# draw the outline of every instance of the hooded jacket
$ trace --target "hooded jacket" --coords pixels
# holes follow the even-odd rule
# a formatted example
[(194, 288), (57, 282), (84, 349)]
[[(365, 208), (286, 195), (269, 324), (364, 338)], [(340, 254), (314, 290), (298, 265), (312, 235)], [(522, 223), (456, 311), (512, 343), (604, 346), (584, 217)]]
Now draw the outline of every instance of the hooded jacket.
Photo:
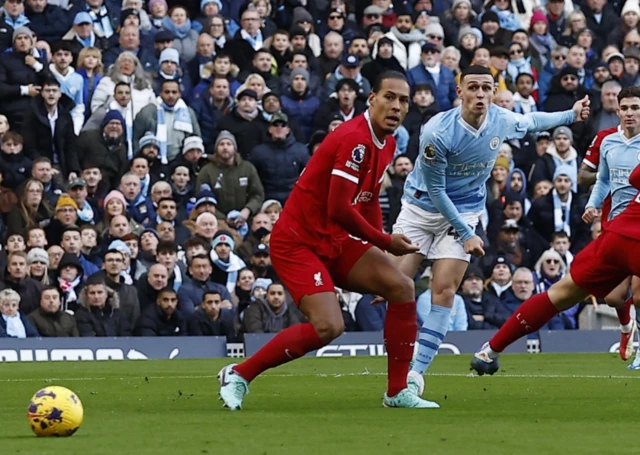
[(105, 286), (108, 296), (104, 307), (100, 308), (94, 306), (90, 306), (88, 302), (87, 288), (84, 288), (79, 295), (79, 300), (80, 306), (74, 315), (76, 320), (79, 333), (81, 337), (107, 337), (130, 336), (131, 333), (127, 319), (122, 310), (121, 312), (118, 294), (113, 290)]
[(560, 157), (554, 144), (552, 142), (547, 149), (545, 154), (539, 157), (534, 164), (531, 169), (529, 177), (529, 184), (532, 188), (539, 182), (543, 180), (548, 180), (552, 183), (558, 161), (575, 168), (575, 175), (570, 176), (573, 183), (572, 191), (577, 192), (578, 154), (573, 145), (564, 159)]

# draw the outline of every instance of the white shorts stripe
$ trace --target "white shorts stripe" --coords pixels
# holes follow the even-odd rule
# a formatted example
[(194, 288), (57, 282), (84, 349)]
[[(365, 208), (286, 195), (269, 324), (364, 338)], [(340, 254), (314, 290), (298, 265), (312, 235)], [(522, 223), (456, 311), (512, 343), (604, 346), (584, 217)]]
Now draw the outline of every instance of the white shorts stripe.
[(356, 184), (360, 183), (358, 178), (343, 171), (338, 169), (333, 169), (332, 171), (332, 175), (335, 175), (346, 179)]

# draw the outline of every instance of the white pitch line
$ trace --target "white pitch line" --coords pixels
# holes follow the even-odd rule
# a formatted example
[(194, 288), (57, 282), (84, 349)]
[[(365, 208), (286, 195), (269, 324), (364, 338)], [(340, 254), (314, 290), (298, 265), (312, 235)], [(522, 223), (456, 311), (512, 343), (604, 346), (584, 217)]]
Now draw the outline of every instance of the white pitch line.
[[(120, 378), (93, 377), (65, 378), (10, 378), (0, 379), (0, 383), (39, 382), (49, 383), (59, 381), (97, 381), (114, 380), (125, 381), (142, 380), (146, 378), (150, 380), (165, 380), (184, 379), (188, 380), (199, 379), (215, 379), (217, 375), (181, 375), (179, 376), (136, 376)], [(640, 379), (640, 375), (635, 376), (613, 375), (581, 375), (559, 374), (498, 374), (491, 378), (519, 379), (628, 379), (635, 380)], [(265, 377), (311, 377), (334, 378), (361, 376), (386, 376), (386, 372), (372, 372), (367, 371), (359, 373), (311, 374), (266, 374)], [(471, 373), (430, 373), (426, 376), (441, 377), (457, 377), (476, 378), (477, 376)]]

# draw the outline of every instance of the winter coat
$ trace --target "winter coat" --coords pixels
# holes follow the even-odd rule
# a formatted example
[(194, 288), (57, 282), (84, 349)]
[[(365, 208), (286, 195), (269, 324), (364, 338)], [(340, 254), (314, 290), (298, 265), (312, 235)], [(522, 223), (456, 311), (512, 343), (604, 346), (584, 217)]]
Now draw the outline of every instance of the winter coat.
[(60, 40), (67, 31), (71, 25), (73, 18), (68, 11), (58, 6), (48, 4), (41, 13), (36, 13), (27, 6), (25, 13), (30, 21), (29, 28), (35, 32), (39, 40), (45, 41), (51, 45), (55, 42)]
[(264, 187), (266, 199), (276, 199), (284, 205), (301, 173), (309, 161), (310, 157), (307, 147), (298, 141), (290, 134), (284, 142), (276, 142), (269, 140), (253, 149), (249, 158), (256, 168)]
[[(330, 97), (336, 90), (337, 83), (341, 80), (345, 78), (340, 71), (340, 66), (338, 66), (330, 77), (325, 81), (320, 99), (324, 102), (328, 101)], [(358, 94), (358, 98), (365, 100), (368, 95), (372, 90), (371, 82), (361, 75), (360, 73), (354, 80), (359, 85)]]
[[(547, 242), (551, 242), (551, 238), (554, 231), (554, 212), (553, 195), (550, 191), (546, 196), (536, 199), (532, 204), (528, 217), (532, 222), (535, 229), (542, 238)], [(582, 221), (582, 215), (585, 209), (585, 201), (573, 192), (570, 210), (570, 220), (569, 224), (571, 231), (570, 239), (571, 241), (571, 250), (574, 254), (580, 251), (590, 242), (591, 238), (590, 226)]]
[(88, 302), (87, 289), (85, 288), (81, 291), (79, 298), (80, 306), (74, 315), (77, 325), (79, 333), (81, 337), (108, 337), (131, 336), (131, 331), (126, 316), (120, 309), (118, 293), (107, 287), (107, 291), (108, 297), (104, 307), (100, 308), (94, 306), (90, 306)]
[[(15, 191), (28, 179), (31, 177), (32, 160), (23, 152), (16, 154), (8, 154), (1, 150), (0, 151), (0, 171), (2, 174), (2, 183), (7, 187)], [(29, 135), (24, 138), (26, 140)]]
[(304, 317), (296, 307), (292, 304), (284, 304), (288, 306), (284, 310), (285, 314), (282, 316), (281, 325), (270, 329), (266, 325), (270, 316), (270, 310), (267, 309), (268, 303), (261, 300), (256, 300), (244, 311), (243, 326), (244, 333), (276, 333), (286, 328), (304, 321)]
[[(40, 335), (28, 317), (23, 314), (24, 313), (19, 312), (18, 315), (25, 329), (25, 333), (27, 338), (34, 337), (39, 337)], [(0, 314), (0, 338), (16, 338), (7, 334), (7, 323), (4, 318)]]
[(199, 35), (197, 31), (192, 28), (184, 38), (180, 38), (176, 37), (173, 42), (173, 48), (177, 49), (182, 60), (186, 62), (192, 60), (196, 56), (196, 52), (197, 42)]
[[(534, 188), (537, 183), (543, 180), (547, 180), (553, 183), (553, 178), (556, 168), (556, 163), (553, 157), (560, 159), (554, 144), (551, 144), (547, 149), (546, 153), (539, 157), (537, 159), (531, 168), (529, 176), (529, 187)], [(577, 192), (577, 179), (578, 169), (577, 164), (580, 162), (577, 151), (572, 146), (566, 159), (561, 161), (576, 160), (576, 164), (575, 168), (576, 176), (570, 176), (574, 186), (573, 190)], [(565, 165), (569, 165), (566, 161)]]
[(30, 321), (35, 327), (41, 337), (80, 337), (76, 321), (73, 316), (65, 312), (61, 311), (54, 313), (45, 312), (40, 306), (28, 315)]
[(26, 238), (28, 228), (34, 226), (44, 227), (48, 225), (51, 214), (45, 205), (41, 203), (33, 219), (27, 220), (24, 216), (23, 211), (19, 203), (12, 208), (6, 216), (7, 231), (10, 232), (20, 233)]
[[(193, 87), (189, 78), (179, 74), (180, 73), (176, 73), (173, 78), (179, 84), (181, 95), (185, 102), (189, 102), (192, 93)], [(155, 94), (159, 96), (161, 90), (162, 84), (166, 79), (162, 76), (158, 74), (153, 78), (153, 82), (154, 90)]]
[[(314, 73), (310, 72), (309, 75), (310, 76), (307, 82), (308, 89), (310, 93), (314, 96), (319, 97), (321, 93), (322, 86), (324, 81), (321, 81), (318, 75)], [(288, 93), (291, 86), (291, 69), (287, 66), (282, 70), (280, 78), (280, 86), (282, 93)]]
[[(140, 61), (145, 72), (157, 71), (159, 65), (153, 49), (145, 47), (141, 44), (137, 53), (134, 52)], [(120, 54), (126, 51), (122, 46), (118, 45), (117, 46), (111, 47), (107, 50), (103, 52), (103, 61), (105, 72), (109, 67), (115, 63)], [(113, 91), (108, 94), (112, 95)]]
[(226, 336), (228, 341), (235, 339), (234, 311), (226, 309), (221, 309), (218, 319), (214, 321), (199, 307), (187, 318), (187, 325), (188, 335), (193, 336)]
[(144, 225), (149, 223), (156, 218), (156, 214), (154, 205), (152, 199), (141, 194), (132, 202), (127, 200), (127, 215), (136, 222)]
[(609, 33), (619, 25), (620, 19), (611, 7), (605, 3), (605, 6), (601, 12), (600, 20), (596, 20), (594, 12), (585, 4), (581, 9), (586, 18), (587, 28), (593, 31), (596, 36), (604, 42), (606, 42)]
[(125, 140), (119, 145), (113, 149), (109, 149), (103, 138), (103, 129), (82, 132), (78, 138), (77, 143), (78, 156), (81, 166), (85, 166), (89, 164), (100, 168), (103, 176), (103, 181), (106, 182), (109, 188), (115, 188), (119, 183), (120, 178), (129, 170), (129, 162), (127, 156), (127, 144)]
[(12, 47), (13, 41), (13, 37), (12, 37), (14, 30), (5, 20), (6, 14), (3, 9), (0, 13), (0, 52), (5, 53), (8, 49)]
[[(135, 283), (135, 286), (137, 293), (140, 306), (140, 311), (141, 313), (150, 307), (156, 306), (156, 302), (158, 293), (148, 282), (148, 274), (145, 272), (139, 277)], [(142, 259), (139, 255), (138, 260)]]
[[(421, 52), (422, 46), (427, 40), (426, 36), (416, 29), (412, 29), (411, 35), (416, 35), (416, 41), (405, 43), (403, 43), (391, 30), (383, 36), (393, 41), (393, 51), (392, 58), (396, 59), (403, 70), (402, 72), (407, 71), (417, 66), (421, 63)], [(376, 41), (371, 54), (372, 58), (377, 59), (378, 51), (378, 45), (379, 41)], [(369, 78), (369, 82), (375, 82), (370, 79)], [(455, 36), (457, 37), (457, 32)]]
[(32, 100), (31, 108), (24, 117), (23, 130), (30, 132), (24, 136), (24, 153), (33, 160), (42, 157), (48, 158), (53, 162), (54, 148), (57, 155), (64, 179), (72, 172), (76, 172), (80, 176), (81, 169), (76, 150), (76, 137), (70, 112), (73, 107), (73, 101), (63, 94), (58, 104), (58, 118), (56, 122), (54, 135), (52, 136), (47, 111), (42, 97), (36, 97)]
[(235, 164), (229, 167), (222, 165), (214, 154), (209, 154), (209, 163), (201, 169), (196, 182), (195, 193), (199, 192), (202, 184), (208, 184), (215, 195), (218, 203), (216, 207), (216, 215), (226, 218), (226, 214), (233, 210), (241, 210), (246, 207), (254, 214), (258, 213), (264, 200), (264, 189), (257, 171), (252, 163), (243, 159), (236, 154)]
[(232, 40), (228, 40), (225, 46), (225, 52), (233, 56), (233, 63), (239, 67), (241, 71), (247, 70), (252, 67), (252, 61), (256, 51), (254, 49), (249, 42), (242, 38), (240, 29), (235, 35)]
[(281, 97), (282, 110), (291, 118), (295, 119), (299, 125), (304, 135), (304, 143), (308, 142), (313, 131), (315, 116), (320, 106), (320, 100), (311, 94), (308, 89), (301, 95), (290, 90)]
[(121, 277), (119, 282), (115, 282), (108, 278), (105, 271), (101, 270), (95, 275), (102, 277), (108, 288), (116, 292), (118, 298), (120, 310), (125, 317), (129, 329), (136, 326), (135, 324), (140, 314), (140, 305), (136, 288), (132, 285), (125, 284), (123, 278)]
[(0, 291), (6, 289), (11, 289), (17, 292), (20, 296), (20, 304), (19, 311), (24, 314), (29, 314), (39, 307), (41, 294), (43, 286), (40, 282), (33, 279), (28, 276), (18, 282), (11, 278), (7, 272), (5, 272), (4, 279), (0, 283)]
[[(115, 82), (109, 77), (103, 77), (95, 90), (91, 103), (91, 112), (93, 112), (100, 107), (106, 105), (112, 101), (116, 82)], [(132, 87), (131, 96), (134, 118), (144, 107), (150, 104), (155, 104), (156, 100), (156, 97), (150, 84), (147, 88), (140, 90)], [(141, 137), (144, 133), (143, 131), (140, 135)]]
[[(155, 104), (144, 107), (135, 117), (134, 124), (134, 144), (138, 144), (144, 134), (149, 131), (155, 134), (158, 126), (157, 116), (158, 108)], [(183, 140), (188, 136), (192, 135), (201, 136), (201, 132), (195, 112), (191, 108), (187, 106), (192, 124), (193, 132), (189, 133), (174, 129), (172, 133), (168, 131), (168, 138), (173, 137), (173, 143), (182, 144)], [(167, 142), (167, 155), (169, 162), (181, 153), (181, 144), (178, 150), (173, 148), (171, 142)], [(168, 130), (172, 126), (168, 122), (166, 126)]]
[(245, 159), (256, 146), (262, 143), (266, 131), (268, 127), (268, 123), (259, 115), (254, 119), (250, 121), (243, 119), (237, 112), (236, 107), (227, 114), (219, 122), (213, 135), (213, 139), (209, 139), (212, 143), (221, 131), (226, 130), (232, 133), (236, 139), (238, 147), (237, 152)]
[(213, 101), (211, 95), (208, 94), (190, 103), (195, 114), (201, 130), (202, 137), (205, 147), (215, 142), (214, 132), (219, 123), (225, 115), (232, 104), (232, 99), (228, 98), (225, 102), (223, 108), (219, 109), (213, 105)]
[[(463, 297), (468, 315), (468, 330), (494, 330), (501, 327), (509, 317), (511, 313), (506, 309), (495, 295), (483, 291), (480, 302), (473, 301), (464, 295)], [(484, 321), (477, 321), (473, 319), (473, 315), (484, 315)]]
[(44, 81), (52, 75), (44, 61), (38, 60), (42, 67), (38, 72), (25, 63), (26, 53), (14, 51), (0, 55), (0, 103), (2, 106), (2, 113), (7, 116), (12, 130), (22, 132), (22, 127), (23, 119), (30, 108), (31, 97), (21, 95), (20, 87), (32, 84), (38, 86), (42, 86)]
[(134, 335), (139, 336), (183, 336), (187, 335), (187, 328), (186, 321), (180, 311), (176, 309), (172, 315), (167, 317), (157, 304), (145, 309), (141, 314), (134, 331)]
[(439, 108), (443, 111), (451, 109), (453, 103), (457, 97), (455, 77), (451, 70), (443, 65), (440, 66), (439, 83), (435, 83), (433, 75), (427, 71), (424, 65), (420, 64), (407, 73), (407, 78), (413, 91), (418, 84), (429, 84), (433, 89), (436, 102)]
[(183, 284), (178, 291), (178, 297), (179, 303), (178, 308), (184, 316), (188, 316), (194, 312), (196, 307), (200, 306), (205, 291), (215, 291), (220, 293), (223, 301), (224, 300), (232, 301), (230, 293), (224, 285), (210, 281), (203, 282), (193, 279), (191, 281)]

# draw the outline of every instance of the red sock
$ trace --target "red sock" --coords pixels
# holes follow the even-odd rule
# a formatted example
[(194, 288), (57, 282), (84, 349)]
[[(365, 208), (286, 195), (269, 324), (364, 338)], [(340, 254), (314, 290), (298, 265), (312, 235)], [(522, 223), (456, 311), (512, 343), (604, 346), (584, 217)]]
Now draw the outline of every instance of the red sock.
[(620, 324), (624, 326), (631, 322), (631, 318), (630, 309), (633, 303), (633, 297), (629, 297), (624, 303), (623, 307), (619, 308), (616, 308), (616, 311)]
[(559, 312), (550, 300), (547, 292), (539, 294), (535, 295), (521, 304), (514, 314), (511, 316), (489, 342), (491, 349), (496, 352), (501, 352), (508, 346), (524, 335), (537, 331), (553, 317)]
[(250, 383), (257, 376), (268, 369), (284, 364), (303, 356), (307, 353), (320, 348), (326, 345), (319, 337), (315, 329), (311, 323), (303, 323), (294, 325), (280, 332), (265, 345), (255, 354), (232, 369)]
[(416, 341), (417, 325), (416, 302), (409, 302), (407, 303), (389, 303), (386, 315), (384, 327), (384, 338), (388, 359), (388, 385), (387, 394), (390, 398), (396, 395), (407, 386), (407, 376), (411, 359), (413, 355), (413, 345)]

